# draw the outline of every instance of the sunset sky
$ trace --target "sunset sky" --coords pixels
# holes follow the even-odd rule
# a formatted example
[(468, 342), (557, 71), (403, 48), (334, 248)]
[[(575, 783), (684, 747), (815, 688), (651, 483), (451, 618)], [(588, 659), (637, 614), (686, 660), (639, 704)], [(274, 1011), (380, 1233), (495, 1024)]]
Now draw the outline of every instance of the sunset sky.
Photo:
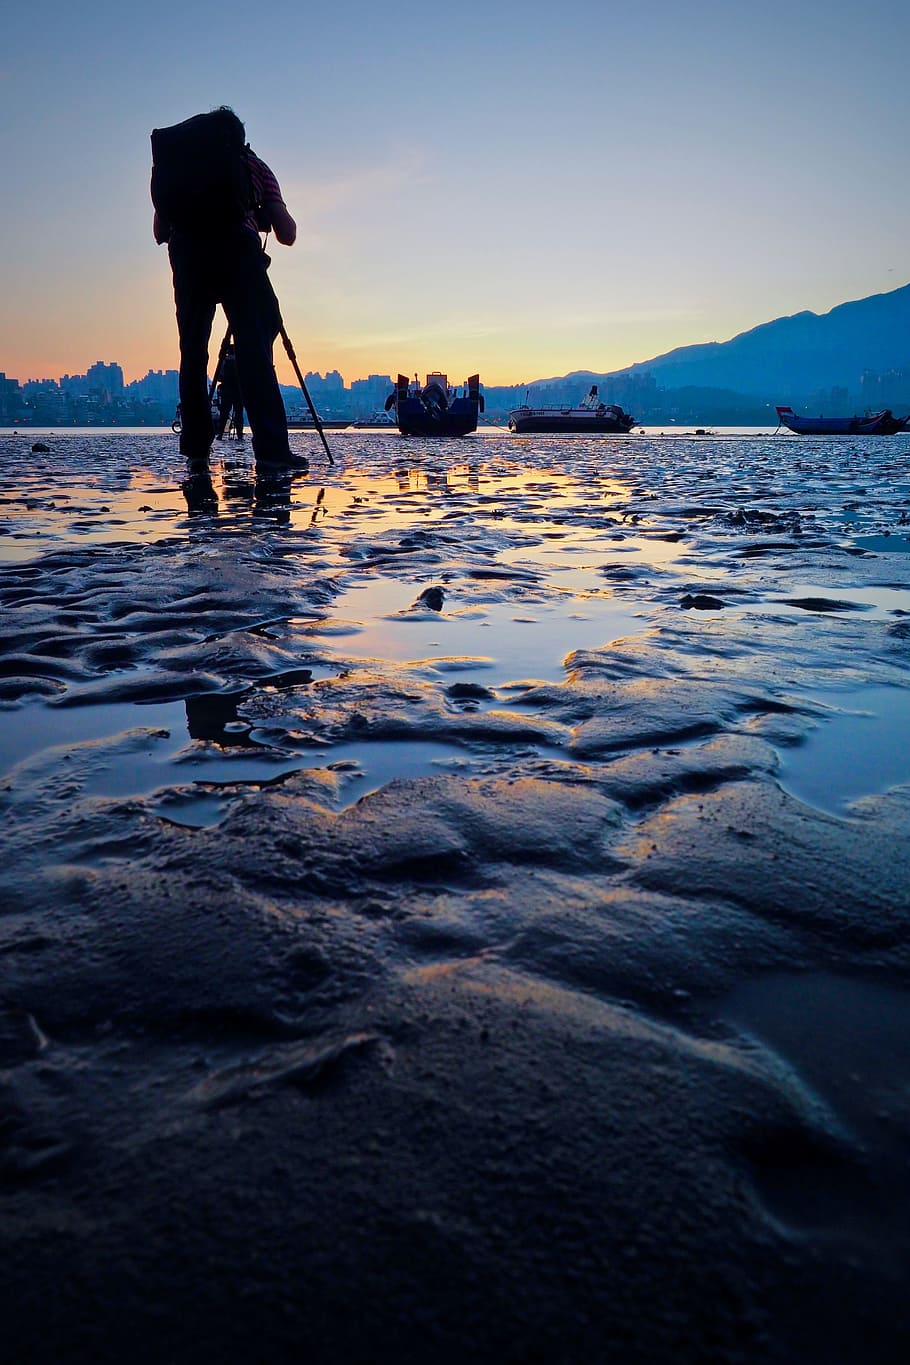
[(7, 12), (0, 46), (0, 117), (4, 202), (0, 233), (0, 370), (20, 380), (84, 371), (95, 359), (120, 361), (128, 380), (178, 362), (168, 257), (151, 236), (149, 130), (226, 102), (244, 119), (250, 144), (275, 170), (300, 231), (295, 248), (274, 247), (271, 274), (303, 368), (359, 376), (440, 368), (459, 378), (477, 369), (486, 383), (516, 383), (582, 368), (610, 370), (690, 342), (720, 340), (774, 317), (893, 289), (910, 281), (910, 182), (906, 152), (910, 89), (906, 74), (910, 10), (904, 0), (639, 1), (638, 5), (570, 0), (462, 0), (456, 5), (367, 0), (264, 0), (256, 5), (165, 0), (138, 9), (110, 0), (32, 0)]

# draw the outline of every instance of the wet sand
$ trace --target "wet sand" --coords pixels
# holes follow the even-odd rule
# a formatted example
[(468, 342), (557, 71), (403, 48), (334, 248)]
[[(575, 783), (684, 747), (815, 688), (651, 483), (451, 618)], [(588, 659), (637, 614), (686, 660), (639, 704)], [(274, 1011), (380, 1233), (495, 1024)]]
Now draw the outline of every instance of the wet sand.
[(215, 469), (216, 506), (187, 507), (171, 436), (114, 433), (47, 436), (48, 454), (0, 432), (0, 1286), (0, 1320), (11, 1361), (853, 1362), (907, 1359), (910, 1165), (910, 750), (910, 442), (774, 437), (478, 438), (435, 444), (364, 431), (332, 435), (337, 465), (327, 470), (311, 435), (293, 433), (314, 472), (289, 486), (256, 484), (244, 447), (225, 443)]

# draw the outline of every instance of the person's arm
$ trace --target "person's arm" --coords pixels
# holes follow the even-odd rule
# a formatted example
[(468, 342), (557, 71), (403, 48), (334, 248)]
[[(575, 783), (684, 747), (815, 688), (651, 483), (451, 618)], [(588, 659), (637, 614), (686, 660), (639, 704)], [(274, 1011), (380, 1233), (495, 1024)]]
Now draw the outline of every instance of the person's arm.
[(291, 246), (295, 243), (297, 230), (295, 221), (288, 211), (276, 177), (269, 167), (249, 149), (247, 149), (252, 182), (257, 195), (259, 208), (258, 213), (260, 224), (274, 231), (276, 238), (281, 245)]
[(296, 223), (282, 200), (271, 201), (265, 206), (270, 218), (275, 236), (279, 243), (288, 246), (293, 245), (296, 239)]

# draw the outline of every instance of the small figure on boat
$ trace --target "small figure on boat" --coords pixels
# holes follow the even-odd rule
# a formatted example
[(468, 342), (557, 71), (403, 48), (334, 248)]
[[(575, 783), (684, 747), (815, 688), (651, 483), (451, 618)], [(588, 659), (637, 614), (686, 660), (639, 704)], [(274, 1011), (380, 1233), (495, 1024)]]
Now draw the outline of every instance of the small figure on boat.
[(464, 381), (461, 391), (448, 385), (448, 375), (434, 370), (426, 376), (426, 383), (421, 387), (415, 374), (413, 384), (406, 376), (399, 373), (396, 386), (386, 401), (385, 408), (387, 412), (394, 411), (401, 435), (442, 436), (462, 436), (476, 432), (479, 413), (484, 410), (484, 399), (480, 391), (479, 375), (474, 375)]

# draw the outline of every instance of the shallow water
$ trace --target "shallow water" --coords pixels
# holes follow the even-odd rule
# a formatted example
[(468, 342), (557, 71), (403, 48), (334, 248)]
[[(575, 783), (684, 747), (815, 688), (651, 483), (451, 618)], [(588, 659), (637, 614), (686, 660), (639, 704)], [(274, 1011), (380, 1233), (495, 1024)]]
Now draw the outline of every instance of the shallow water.
[(810, 734), (800, 748), (785, 751), (779, 774), (782, 787), (804, 802), (835, 815), (844, 815), (853, 800), (909, 781), (907, 736), (910, 732), (910, 691), (891, 687), (866, 687), (845, 693), (816, 694), (816, 699), (825, 709), (817, 729)]
[[(802, 619), (799, 669), (830, 675), (831, 685), (872, 684), (886, 701), (904, 683), (877, 646), (884, 626), (899, 640), (902, 614), (910, 612), (910, 575), (904, 567), (910, 487), (903, 437), (869, 444), (720, 434), (713, 438), (515, 439), (493, 432), (456, 444), (403, 441), (393, 434), (333, 433), (338, 464), (328, 469), (309, 435), (293, 437), (312, 456), (313, 474), (287, 488), (257, 488), (245, 447), (225, 442), (215, 466), (216, 511), (190, 510), (179, 488), (180, 463), (167, 433), (55, 434), (52, 455), (32, 458), (21, 438), (4, 438), (4, 475), (0, 496), (0, 547), (9, 657), (25, 628), (25, 681), (6, 676), (0, 718), (0, 773), (47, 746), (115, 735), (131, 725), (172, 725), (169, 709), (182, 699), (179, 674), (162, 686), (159, 645), (179, 631), (184, 674), (223, 632), (261, 630), (318, 679), (344, 672), (350, 688), (370, 665), (417, 671), (438, 688), (472, 680), (496, 703), (496, 690), (525, 681), (560, 682), (570, 655), (671, 626), (677, 657), (695, 662), (706, 645), (698, 623), (748, 638), (750, 617), (769, 622), (791, 658), (793, 626)], [(905, 718), (898, 692), (859, 733), (869, 740), (848, 764), (835, 757), (850, 727), (838, 709), (824, 709), (800, 750), (785, 750), (781, 777), (788, 789), (826, 811), (910, 778), (910, 759), (897, 741)], [(238, 656), (208, 674), (201, 689), (269, 692), (268, 670)], [(231, 733), (197, 745), (191, 767), (221, 782)], [(143, 776), (138, 755), (122, 790), (167, 786), (174, 758), (159, 754)], [(812, 619), (847, 620), (849, 641), (812, 639)], [(257, 779), (262, 759), (251, 751), (231, 769), (237, 781)], [(423, 771), (423, 757), (398, 743), (401, 776)], [(42, 672), (40, 659), (46, 652), (83, 670)], [(435, 584), (444, 594), (439, 610), (420, 605), (419, 594)], [(775, 656), (773, 638), (755, 649), (756, 674)]]
[[(471, 673), (483, 667), (485, 686), (492, 687), (526, 678), (557, 680), (563, 675), (563, 660), (574, 649), (599, 647), (614, 639), (642, 628), (635, 612), (596, 588), (581, 597), (564, 589), (558, 600), (517, 613), (513, 605), (494, 603), (469, 609), (459, 614), (409, 613), (414, 588), (386, 579), (344, 592), (334, 605), (342, 617), (352, 616), (358, 625), (356, 639), (346, 641), (346, 653), (350, 658), (426, 661), (449, 658), (451, 671)], [(456, 669), (454, 662), (459, 659), (464, 662)]]

